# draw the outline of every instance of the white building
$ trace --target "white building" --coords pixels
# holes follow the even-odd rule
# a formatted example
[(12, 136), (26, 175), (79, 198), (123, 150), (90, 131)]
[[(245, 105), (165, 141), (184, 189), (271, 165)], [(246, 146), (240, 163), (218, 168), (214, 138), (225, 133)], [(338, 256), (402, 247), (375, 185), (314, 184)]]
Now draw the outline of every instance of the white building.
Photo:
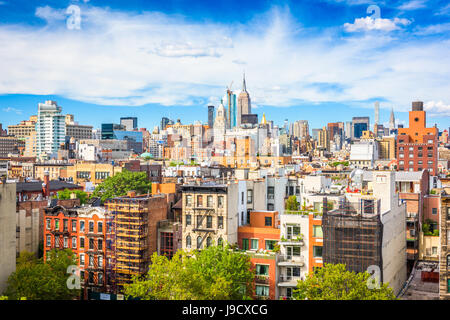
[(352, 144), (351, 146), (349, 163), (351, 167), (358, 168), (373, 168), (375, 160), (378, 160), (379, 154), (379, 150), (377, 141), (371, 140), (362, 141)]
[(62, 108), (58, 106), (56, 101), (49, 100), (38, 104), (38, 111), (36, 127), (36, 153), (37, 157), (49, 157), (53, 154), (56, 154), (61, 144), (65, 142), (66, 129), (65, 116), (61, 114)]

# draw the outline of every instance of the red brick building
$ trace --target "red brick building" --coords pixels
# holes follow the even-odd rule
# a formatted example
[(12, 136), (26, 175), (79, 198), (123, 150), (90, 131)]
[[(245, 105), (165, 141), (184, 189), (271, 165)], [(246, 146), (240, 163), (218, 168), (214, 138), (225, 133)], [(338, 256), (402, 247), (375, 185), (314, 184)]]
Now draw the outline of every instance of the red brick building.
[(437, 127), (426, 128), (426, 113), (423, 109), (423, 101), (412, 102), (412, 111), (409, 112), (409, 128), (398, 128), (397, 148), (398, 171), (421, 171), (424, 169), (428, 169), (431, 175), (437, 175), (438, 171), (438, 137), (439, 133)]

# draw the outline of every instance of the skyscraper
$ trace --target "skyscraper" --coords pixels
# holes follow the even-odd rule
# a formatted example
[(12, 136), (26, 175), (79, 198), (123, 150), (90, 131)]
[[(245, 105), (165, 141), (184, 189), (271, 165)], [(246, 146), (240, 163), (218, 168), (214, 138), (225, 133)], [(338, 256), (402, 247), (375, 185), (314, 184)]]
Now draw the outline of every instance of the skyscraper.
[(393, 109), (392, 107), (391, 111), (389, 125), (389, 131), (394, 130), (395, 128), (395, 121)]
[(165, 130), (166, 126), (168, 125), (170, 120), (168, 120), (170, 119), (166, 117), (162, 117), (161, 122), (161, 130)]
[(137, 129), (137, 117), (121, 117), (120, 120), (120, 124), (124, 126), (126, 131), (132, 131), (135, 129)]
[(214, 122), (214, 106), (210, 105), (209, 107), (208, 105), (208, 124), (209, 128), (213, 128)]
[(249, 94), (246, 89), (246, 86), (245, 75), (244, 73), (243, 80), (243, 87), (241, 92), (238, 97), (238, 106), (237, 115), (239, 122), (240, 126), (242, 114), (243, 115), (251, 114), (251, 102)]
[(43, 103), (38, 103), (38, 113), (36, 127), (36, 154), (38, 158), (42, 155), (47, 156), (57, 152), (61, 144), (65, 142), (66, 129), (65, 120), (65, 116), (61, 114), (62, 108), (58, 106), (56, 101), (47, 100)]
[(379, 124), (379, 103), (377, 100), (375, 103), (375, 124)]
[(359, 139), (362, 135), (363, 131), (366, 131), (370, 129), (370, 126), (369, 117), (353, 117), (352, 120), (352, 139)]

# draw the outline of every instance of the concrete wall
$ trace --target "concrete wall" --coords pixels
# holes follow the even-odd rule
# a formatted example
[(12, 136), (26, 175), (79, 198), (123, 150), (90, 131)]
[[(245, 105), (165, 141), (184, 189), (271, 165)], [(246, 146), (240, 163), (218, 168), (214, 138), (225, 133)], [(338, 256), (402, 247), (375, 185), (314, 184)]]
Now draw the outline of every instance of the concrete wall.
[(0, 184), (0, 295), (6, 288), (7, 280), (11, 273), (15, 271), (16, 265), (16, 184)]

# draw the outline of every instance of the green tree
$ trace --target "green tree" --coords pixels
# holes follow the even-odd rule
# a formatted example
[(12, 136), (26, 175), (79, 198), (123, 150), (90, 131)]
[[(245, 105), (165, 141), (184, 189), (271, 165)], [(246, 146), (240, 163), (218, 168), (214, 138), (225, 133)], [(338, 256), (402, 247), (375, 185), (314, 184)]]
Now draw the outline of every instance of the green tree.
[(286, 201), (286, 210), (294, 211), (298, 211), (299, 209), (299, 204), (295, 195), (291, 195)]
[(74, 289), (70, 290), (67, 286), (67, 280), (70, 275), (66, 272), (69, 265), (77, 265), (76, 255), (69, 249), (65, 250), (53, 250), (49, 252), (49, 259), (44, 264), (43, 259), (37, 259), (33, 253), (26, 252), (22, 252), (17, 260), (16, 271), (9, 276), (7, 283), (7, 288), (3, 294), (12, 300), (26, 299), (33, 300), (67, 300), (79, 297), (80, 290)]
[(299, 300), (389, 300), (395, 300), (396, 298), (391, 288), (385, 283), (380, 285), (380, 289), (370, 289), (368, 285), (368, 281), (370, 274), (366, 272), (362, 273), (357, 273), (346, 270), (345, 264), (325, 264), (323, 268), (319, 268), (314, 272), (309, 273), (305, 281), (298, 281), (297, 288), (293, 294), (293, 298)]
[(202, 250), (189, 253), (180, 249), (170, 260), (164, 256), (159, 256), (155, 253), (152, 257), (152, 263), (147, 274), (140, 278), (135, 276), (132, 283), (125, 286), (124, 292), (126, 296), (148, 300), (210, 300), (249, 299), (252, 293), (252, 285), (254, 277), (254, 270), (252, 270), (249, 256), (230, 250), (230, 246), (211, 246)]
[(151, 183), (147, 177), (147, 174), (144, 172), (131, 172), (124, 169), (122, 172), (108, 178), (102, 183), (97, 186), (92, 194), (92, 197), (100, 197), (102, 202), (109, 198), (126, 195), (128, 191), (136, 191), (137, 194), (143, 194), (151, 191)]
[(87, 193), (81, 190), (70, 190), (66, 188), (62, 191), (58, 191), (57, 196), (58, 200), (59, 199), (65, 200), (70, 199), (72, 193), (75, 194), (76, 198), (80, 199), (80, 204), (82, 204), (86, 203), (88, 197)]

